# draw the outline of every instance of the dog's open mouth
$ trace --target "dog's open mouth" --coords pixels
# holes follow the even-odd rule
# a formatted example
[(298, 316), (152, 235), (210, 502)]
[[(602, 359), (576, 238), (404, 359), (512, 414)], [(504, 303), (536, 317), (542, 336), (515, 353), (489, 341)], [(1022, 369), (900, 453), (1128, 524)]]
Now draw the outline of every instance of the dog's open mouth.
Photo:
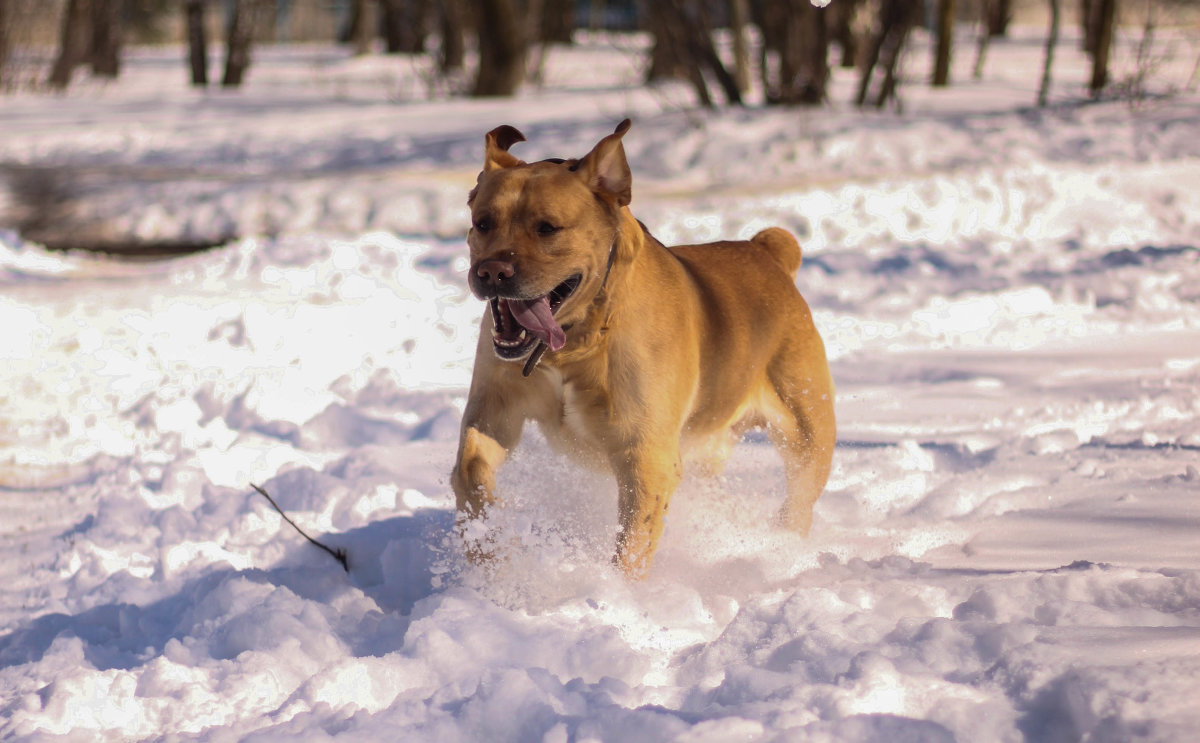
[(557, 351), (564, 347), (566, 342), (565, 332), (555, 318), (555, 314), (568, 297), (576, 291), (582, 281), (582, 275), (575, 274), (544, 295), (533, 299), (497, 297), (491, 299), (490, 304), (493, 320), (493, 343), (496, 354), (503, 359), (514, 360), (524, 357), (538, 341), (544, 342), (551, 351)]

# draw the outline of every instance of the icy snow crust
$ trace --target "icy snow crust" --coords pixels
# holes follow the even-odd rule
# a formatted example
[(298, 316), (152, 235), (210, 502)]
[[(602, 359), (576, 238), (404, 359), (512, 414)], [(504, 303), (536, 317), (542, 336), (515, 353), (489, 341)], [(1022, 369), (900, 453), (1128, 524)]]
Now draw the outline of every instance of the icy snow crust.
[[(66, 98), (15, 97), (0, 110), (0, 158), (30, 164), (151, 165), (215, 173), (229, 181), (206, 196), (131, 179), (100, 205), (145, 235), (245, 234), (225, 248), (165, 262), (131, 263), (47, 251), (0, 232), (0, 557), (0, 738), (21, 740), (792, 741), (1192, 740), (1200, 726), (1200, 503), (1200, 100), (1185, 95), (1133, 110), (1122, 102), (1028, 113), (1004, 76), (1033, 79), (1037, 45), (993, 43), (993, 77), (942, 98), (913, 89), (906, 116), (750, 111), (701, 115), (674, 108), (678, 90), (626, 91), (637, 71), (605, 41), (551, 57), (549, 86), (516, 102), (387, 101), (404, 77), (390, 62), (346, 60), (303, 50), (263, 50), (244, 94), (199, 96), (184, 90), (177, 55), (141, 52), (116, 88), (79, 88)], [(615, 527), (614, 483), (563, 462), (533, 430), (500, 478), (505, 504), (486, 524), (504, 556), (489, 572), (459, 558), (448, 481), (482, 306), (465, 292), (465, 203), (485, 130), (505, 121), (526, 130), (525, 157), (577, 154), (628, 112), (636, 212), (665, 243), (749, 235), (769, 223), (794, 229), (806, 249), (798, 283), (814, 310), (838, 381), (839, 452), (809, 540), (773, 528), (770, 518), (782, 500), (782, 470), (764, 437), (749, 436), (717, 479), (688, 475), (674, 500), (659, 557), (647, 581), (629, 584), (608, 563)], [(249, 485), (261, 483), (301, 526), (349, 552), (350, 574), (298, 537)], [(613, 76), (592, 90), (566, 84), (583, 68)], [(1064, 41), (1063, 87), (1082, 79)]]

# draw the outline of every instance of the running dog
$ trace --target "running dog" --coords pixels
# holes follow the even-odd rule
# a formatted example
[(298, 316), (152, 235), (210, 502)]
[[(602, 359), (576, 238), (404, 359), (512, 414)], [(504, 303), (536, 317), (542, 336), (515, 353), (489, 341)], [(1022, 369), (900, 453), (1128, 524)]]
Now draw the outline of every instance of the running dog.
[(484, 165), (467, 203), (471, 209), (469, 288), (490, 306), (484, 313), (452, 481), (461, 529), (495, 501), (495, 472), (519, 441), (525, 421), (537, 421), (550, 444), (616, 475), (620, 527), (614, 561), (630, 578), (646, 574), (661, 535), (668, 503), (682, 476), (682, 450), (700, 444), (720, 457), (751, 427), (765, 426), (784, 461), (788, 492), (778, 518), (783, 525), (807, 535), (815, 503), (827, 482), (835, 445), (834, 390), (822, 340), (793, 278), (803, 259), (796, 238), (781, 228), (766, 228), (749, 240), (665, 248), (630, 212), (632, 177), (621, 140), (631, 126), (628, 118), (580, 159), (523, 162), (508, 151), (525, 137), (512, 126), (501, 126), (486, 134)]

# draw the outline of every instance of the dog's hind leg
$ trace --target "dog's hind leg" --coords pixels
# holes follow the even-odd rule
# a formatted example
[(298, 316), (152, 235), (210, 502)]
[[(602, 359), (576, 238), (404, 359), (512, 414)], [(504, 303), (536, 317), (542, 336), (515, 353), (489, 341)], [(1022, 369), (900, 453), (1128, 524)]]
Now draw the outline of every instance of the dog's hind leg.
[(821, 364), (813, 363), (812, 348), (801, 352), (786, 348), (772, 363), (767, 373), (777, 398), (768, 428), (771, 437), (784, 462), (788, 496), (778, 515), (781, 524), (804, 535), (808, 534), (812, 521), (813, 507), (824, 488), (830, 472), (836, 439), (833, 385), (823, 358), (824, 354), (818, 348)]

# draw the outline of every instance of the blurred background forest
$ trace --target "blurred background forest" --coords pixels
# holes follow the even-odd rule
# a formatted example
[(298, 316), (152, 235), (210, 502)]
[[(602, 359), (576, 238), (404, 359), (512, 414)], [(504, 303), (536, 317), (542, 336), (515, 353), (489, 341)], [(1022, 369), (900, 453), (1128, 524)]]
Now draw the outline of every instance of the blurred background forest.
[[(1089, 94), (1094, 97), (1113, 91), (1137, 94), (1161, 60), (1155, 35), (1166, 28), (1194, 37), (1200, 17), (1200, 2), (1191, 0), (0, 0), (0, 90), (63, 89), (82, 76), (119, 79), (123, 49), (133, 45), (186, 45), (183, 61), (192, 85), (239, 87), (253, 65), (253, 51), (257, 46), (288, 43), (340, 45), (355, 55), (386, 53), (428, 60), (431, 90), (450, 90), (454, 95), (509, 96), (539, 81), (549, 46), (572, 43), (578, 32), (639, 31), (647, 42), (630, 48), (641, 58), (646, 82), (678, 79), (688, 83), (699, 105), (783, 104), (820, 105), (828, 100), (831, 65), (857, 69), (856, 104), (881, 108), (896, 100), (899, 60), (916, 32), (927, 34), (934, 49), (927, 81), (934, 86), (951, 85), (951, 58), (970, 54), (977, 76), (986, 62), (989, 41), (1007, 35), (1014, 22), (1046, 29), (1040, 103), (1053, 74), (1055, 48), (1063, 28), (1072, 23), (1091, 63)], [(1110, 54), (1119, 31), (1136, 37), (1137, 73), (1115, 81), (1110, 71)], [(962, 26), (970, 27), (971, 46), (956, 49), (955, 28), (962, 46)], [(1196, 59), (1188, 86), (1195, 86), (1200, 64)]]
[[(833, 131), (847, 125), (837, 113), (921, 112), (930, 97), (975, 110), (1066, 106), (1118, 100), (1137, 106), (1196, 90), (1200, 76), (1200, 0), (0, 0), (0, 99), (8, 141), (0, 146), (0, 225), (48, 247), (167, 255), (222, 244), (241, 235), (320, 225), (353, 231), (370, 226), (415, 230), (435, 217), (419, 209), (393, 207), (384, 185), (360, 218), (342, 220), (345, 184), (317, 186), (319, 206), (288, 211), (267, 172), (318, 181), (335, 173), (362, 179), (381, 175), (387, 166), (443, 158), (460, 145), (473, 154), (479, 131), (514, 116), (506, 101), (519, 99), (525, 127), (547, 105), (561, 123), (564, 107), (600, 105), (605, 120), (675, 111), (697, 126), (705, 109), (719, 115), (775, 112), (803, 127), (811, 112)], [(295, 169), (323, 150), (322, 126), (344, 128), (326, 165)], [(250, 153), (280, 147), (298, 135), (307, 142), (290, 155), (257, 160)], [(197, 162), (193, 155), (223, 130), (243, 144), (218, 146)], [(429, 104), (405, 107), (405, 127), (395, 118), (395, 103)], [(82, 140), (69, 134), (84, 123)], [(631, 100), (653, 99), (639, 110)]]

